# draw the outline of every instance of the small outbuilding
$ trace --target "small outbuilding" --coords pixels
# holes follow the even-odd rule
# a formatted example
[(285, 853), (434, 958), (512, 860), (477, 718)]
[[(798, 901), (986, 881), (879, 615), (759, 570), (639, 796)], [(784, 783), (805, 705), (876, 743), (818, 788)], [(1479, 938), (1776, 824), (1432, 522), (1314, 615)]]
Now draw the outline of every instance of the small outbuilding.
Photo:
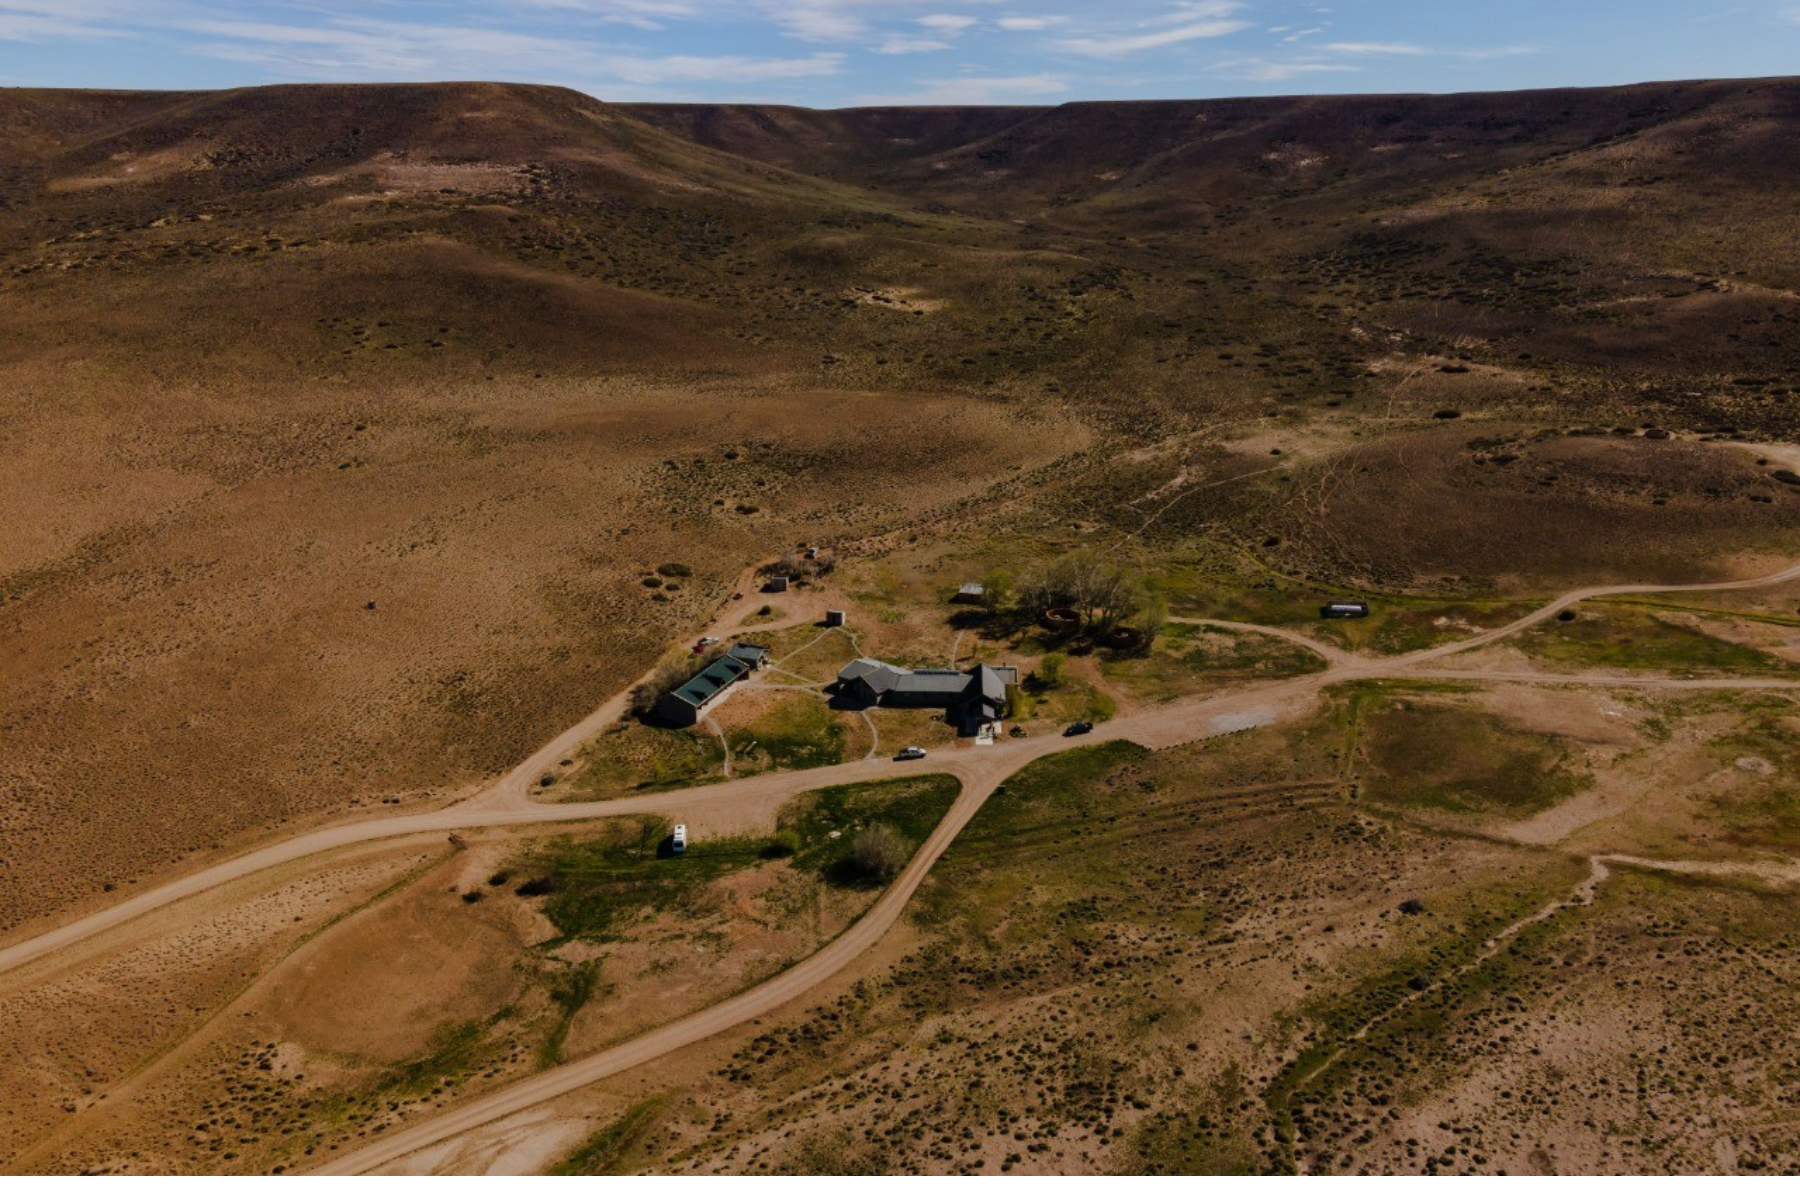
[(954, 597), (954, 602), (961, 604), (981, 604), (985, 602), (985, 586), (979, 583), (965, 583), (960, 585)]
[(706, 666), (684, 683), (659, 697), (651, 713), (657, 723), (678, 727), (693, 726), (723, 698), (732, 685), (763, 666), (767, 652), (765, 647), (740, 643)]
[(765, 593), (783, 593), (789, 590), (789, 577), (785, 575), (771, 575), (765, 583), (762, 589)]
[(837, 628), (845, 625), (845, 615), (844, 610), (826, 609), (823, 625), (828, 628)]
[(1320, 617), (1324, 619), (1343, 619), (1366, 618), (1370, 613), (1369, 604), (1361, 601), (1332, 601), (1320, 606)]

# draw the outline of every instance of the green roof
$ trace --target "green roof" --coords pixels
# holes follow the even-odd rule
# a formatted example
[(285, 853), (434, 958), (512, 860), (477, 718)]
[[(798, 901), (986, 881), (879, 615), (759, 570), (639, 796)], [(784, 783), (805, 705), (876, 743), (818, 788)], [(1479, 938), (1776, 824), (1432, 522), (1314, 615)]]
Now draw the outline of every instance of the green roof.
[(683, 685), (673, 690), (672, 694), (697, 708), (704, 704), (732, 683), (739, 679), (751, 669), (748, 663), (728, 654), (716, 660)]

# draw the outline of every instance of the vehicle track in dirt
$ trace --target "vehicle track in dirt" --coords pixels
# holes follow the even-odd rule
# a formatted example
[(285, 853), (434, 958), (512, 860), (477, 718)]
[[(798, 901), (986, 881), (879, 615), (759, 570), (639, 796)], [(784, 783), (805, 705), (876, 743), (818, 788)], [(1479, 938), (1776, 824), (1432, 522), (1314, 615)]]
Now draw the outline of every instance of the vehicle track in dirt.
[[(649, 812), (696, 820), (711, 814), (736, 822), (772, 818), (796, 794), (819, 787), (928, 773), (950, 773), (962, 783), (962, 792), (942, 822), (875, 905), (832, 943), (789, 970), (710, 1008), (608, 1050), (545, 1072), (368, 1144), (318, 1168), (333, 1173), (368, 1172), (443, 1140), (715, 1035), (800, 997), (853, 962), (892, 926), (932, 866), (999, 783), (1031, 761), (1069, 747), (1063, 738), (1029, 738), (991, 747), (959, 747), (913, 763), (873, 758), (800, 772), (732, 780), (653, 796), (557, 805), (537, 803), (530, 795), (536, 780), (625, 713), (626, 695), (615, 696), (498, 780), (461, 802), (441, 810), (328, 827), (275, 843), (149, 890), (45, 933), (0, 949), (0, 972), (9, 971), (170, 904), (271, 868), (368, 842), (422, 833), (501, 827), (530, 827)], [(1582, 588), (1561, 595), (1510, 623), (1451, 643), (1381, 659), (1335, 653), (1324, 671), (1153, 708), (1109, 723), (1106, 734), (1162, 749), (1281, 720), (1311, 706), (1325, 687), (1360, 679), (1440, 676), (1479, 682), (1536, 682), (1567, 685), (1722, 687), (1794, 686), (1792, 681), (1712, 679), (1671, 681), (1656, 677), (1540, 675), (1513, 670), (1430, 670), (1427, 664), (1499, 641), (1552, 618), (1570, 605), (1610, 595), (1738, 590), (1771, 586), (1800, 577), (1800, 564), (1752, 579), (1678, 585), (1634, 584)], [(750, 597), (725, 609), (710, 628), (733, 630), (756, 605)], [(1290, 631), (1233, 623), (1232, 627), (1299, 641)]]

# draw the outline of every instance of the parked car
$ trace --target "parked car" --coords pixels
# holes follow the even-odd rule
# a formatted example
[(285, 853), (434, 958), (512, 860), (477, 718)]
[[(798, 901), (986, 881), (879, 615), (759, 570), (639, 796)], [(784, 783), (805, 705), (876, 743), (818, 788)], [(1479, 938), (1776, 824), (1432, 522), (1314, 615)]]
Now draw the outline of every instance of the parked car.
[(1065, 729), (1064, 736), (1077, 736), (1086, 734), (1092, 731), (1094, 727), (1091, 721), (1082, 720), (1073, 723)]
[(914, 746), (908, 746), (901, 750), (895, 757), (895, 761), (907, 761), (923, 759), (927, 756), (927, 752), (922, 748)]
[(671, 848), (673, 853), (678, 854), (686, 853), (688, 842), (687, 828), (685, 824), (677, 824), (674, 828), (671, 839)]

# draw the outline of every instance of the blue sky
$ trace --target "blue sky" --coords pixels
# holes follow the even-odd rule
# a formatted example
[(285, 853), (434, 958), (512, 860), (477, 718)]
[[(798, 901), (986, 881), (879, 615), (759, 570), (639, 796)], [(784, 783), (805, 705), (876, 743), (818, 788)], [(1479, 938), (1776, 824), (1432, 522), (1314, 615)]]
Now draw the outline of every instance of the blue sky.
[(1070, 100), (1335, 92), (1484, 90), (1800, 72), (1800, 0), (1334, 0), (729, 0), (0, 0), (0, 85), (138, 88), (207, 88), (294, 81), (497, 79), (569, 85), (607, 100), (778, 101), (824, 107), (887, 103), (1057, 103)]

